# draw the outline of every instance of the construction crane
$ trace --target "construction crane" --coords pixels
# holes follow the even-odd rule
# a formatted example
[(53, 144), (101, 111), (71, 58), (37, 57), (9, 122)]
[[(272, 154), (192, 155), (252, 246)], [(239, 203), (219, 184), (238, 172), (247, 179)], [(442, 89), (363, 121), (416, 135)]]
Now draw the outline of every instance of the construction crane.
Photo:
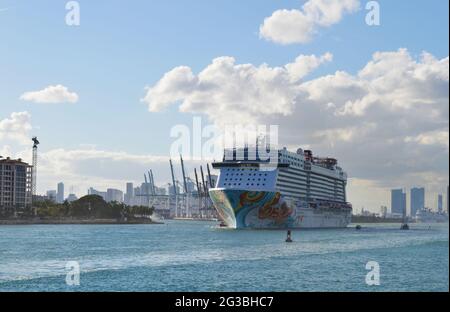
[(152, 187), (152, 191), (153, 195), (156, 195), (156, 186), (154, 180), (153, 171), (151, 170), (150, 169), (149, 176), (151, 180)]
[(205, 182), (205, 179), (203, 169), (201, 165), (200, 167), (201, 175), (202, 183), (204, 191), (205, 196), (207, 196), (208, 192), (207, 186)]
[(144, 181), (145, 189), (144, 187), (145, 193), (144, 195), (148, 197), (150, 195), (149, 192), (149, 186), (146, 174), (144, 172)]
[(171, 159), (169, 160), (170, 164), (171, 172), (173, 187), (174, 194), (175, 196), (178, 195), (175, 179), (173, 167), (172, 161)]
[(197, 192), (199, 197), (201, 197), (202, 192), (201, 191), (198, 178), (197, 170), (195, 167), (194, 170), (195, 177)]
[(188, 192), (186, 179), (184, 163), (183, 159), (181, 154), (180, 153), (180, 158), (182, 170), (183, 179), (184, 193), (187, 194)]
[(207, 166), (207, 172), (208, 176), (209, 188), (213, 188), (214, 186), (212, 182), (211, 174), (210, 171), (210, 167), (208, 163)]
[(33, 143), (32, 156), (32, 166), (33, 164), (32, 171), (32, 195), (34, 196), (36, 195), (36, 191), (37, 171), (38, 151), (38, 146), (40, 143), (37, 138), (38, 137), (33, 137), (32, 139)]
[(197, 190), (199, 203), (198, 202), (199, 208), (200, 214), (202, 210), (202, 200), (203, 196), (202, 195), (203, 193), (201, 189), (198, 177), (197, 170), (195, 167), (194, 170), (195, 178)]
[(148, 171), (148, 177), (149, 181), (148, 188), (149, 189), (148, 194), (151, 195), (155, 195), (154, 192), (154, 187), (150, 171)]

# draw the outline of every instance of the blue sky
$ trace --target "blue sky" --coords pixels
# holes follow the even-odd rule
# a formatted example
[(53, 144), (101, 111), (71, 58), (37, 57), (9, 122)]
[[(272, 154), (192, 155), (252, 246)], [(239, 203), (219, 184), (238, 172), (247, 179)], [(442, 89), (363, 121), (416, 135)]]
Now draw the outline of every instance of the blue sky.
[[(375, 51), (394, 51), (405, 47), (413, 57), (417, 58), (426, 50), (439, 60), (448, 56), (448, 0), (418, 1), (379, 1), (381, 8), (381, 26), (371, 28), (365, 24), (365, 1), (361, 1), (362, 9), (356, 13), (346, 15), (339, 23), (319, 30), (311, 42), (304, 44), (282, 45), (260, 38), (259, 29), (264, 19), (279, 9), (299, 9), (304, 1), (283, 0), (209, 1), (204, 0), (188, 1), (156, 1), (80, 0), (81, 12), (81, 26), (71, 28), (65, 24), (65, 0), (22, 1), (0, 1), (0, 120), (8, 117), (14, 112), (30, 112), (33, 129), (30, 134), (38, 136), (42, 142), (41, 148), (43, 152), (59, 148), (76, 149), (85, 144), (94, 144), (98, 150), (123, 151), (133, 154), (167, 155), (171, 141), (169, 137), (170, 128), (177, 123), (192, 124), (192, 114), (178, 112), (177, 106), (171, 106), (161, 112), (149, 113), (147, 104), (140, 101), (146, 94), (145, 86), (154, 86), (165, 73), (180, 65), (189, 66), (195, 74), (205, 68), (216, 57), (233, 56), (237, 63), (266, 64), (273, 66), (282, 66), (293, 61), (299, 55), (322, 55), (327, 52), (333, 53), (333, 61), (322, 65), (309, 75), (309, 80), (342, 70), (354, 75), (370, 61)], [(18, 99), (24, 92), (40, 90), (48, 86), (62, 84), (80, 96), (76, 104), (38, 104)]]

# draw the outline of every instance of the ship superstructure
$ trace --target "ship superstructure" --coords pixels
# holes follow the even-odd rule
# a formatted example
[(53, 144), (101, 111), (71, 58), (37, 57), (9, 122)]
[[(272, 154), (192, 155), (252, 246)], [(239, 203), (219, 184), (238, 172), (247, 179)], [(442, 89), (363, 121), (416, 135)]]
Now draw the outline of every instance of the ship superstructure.
[[(223, 161), (213, 163), (213, 167), (221, 171), (215, 188), (210, 190), (210, 196), (218, 212), (229, 227), (236, 228), (334, 228), (345, 227), (350, 223), (352, 208), (350, 204), (346, 202), (346, 192), (347, 174), (339, 167), (336, 159), (315, 157), (311, 151), (299, 149), (295, 153), (289, 151), (285, 148), (277, 151), (269, 158), (265, 157), (255, 148), (242, 148), (225, 150)], [(269, 151), (265, 149), (264, 156)]]

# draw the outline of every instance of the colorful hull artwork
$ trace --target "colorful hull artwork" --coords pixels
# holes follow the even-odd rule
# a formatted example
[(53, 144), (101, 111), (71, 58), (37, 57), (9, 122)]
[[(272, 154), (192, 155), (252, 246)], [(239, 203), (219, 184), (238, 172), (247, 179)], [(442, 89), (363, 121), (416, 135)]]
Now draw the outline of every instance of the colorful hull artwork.
[(211, 189), (209, 193), (212, 201), (219, 215), (228, 227), (238, 229), (277, 229), (300, 228), (337, 228), (346, 227), (351, 221), (351, 209), (347, 212), (318, 208), (310, 208), (306, 202), (300, 202), (286, 201), (279, 192), (253, 191), (222, 189)]

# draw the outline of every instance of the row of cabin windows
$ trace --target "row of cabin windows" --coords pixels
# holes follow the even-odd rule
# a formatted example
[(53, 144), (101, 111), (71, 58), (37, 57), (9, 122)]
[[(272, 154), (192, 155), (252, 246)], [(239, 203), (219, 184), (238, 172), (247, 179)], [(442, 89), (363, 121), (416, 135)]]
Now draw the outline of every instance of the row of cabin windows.
[[(261, 183), (246, 183), (246, 186), (265, 186), (265, 183), (259, 184)], [(244, 183), (224, 183), (224, 186), (240, 186)]]
[[(262, 181), (260, 180), (266, 181), (265, 177), (264, 179), (258, 178), (259, 179), (253, 178), (254, 179), (250, 178), (247, 178), (247, 181)], [(241, 181), (244, 179), (240, 178), (233, 179), (231, 178), (229, 179), (225, 178), (225, 181)]]
[[(255, 173), (253, 174), (251, 173), (247, 175), (252, 176), (259, 176), (257, 175), (262, 176), (267, 176), (267, 173), (264, 174), (260, 173), (259, 174)], [(236, 174), (230, 173), (232, 174), (226, 173), (226, 176), (233, 176)], [(242, 176), (245, 174), (243, 173), (237, 173), (236, 176)]]

